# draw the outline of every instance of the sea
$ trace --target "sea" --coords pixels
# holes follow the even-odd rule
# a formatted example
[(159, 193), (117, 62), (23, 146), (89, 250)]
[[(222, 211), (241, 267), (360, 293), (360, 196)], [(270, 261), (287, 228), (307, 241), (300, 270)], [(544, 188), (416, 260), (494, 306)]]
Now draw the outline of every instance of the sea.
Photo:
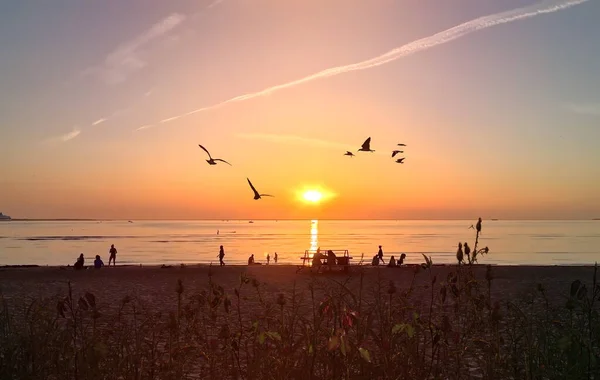
[[(250, 254), (254, 254), (257, 262), (266, 264), (266, 255), (270, 254), (272, 266), (275, 251), (278, 256), (278, 264), (301, 264), (301, 257), (306, 250), (348, 250), (352, 263), (364, 262), (369, 264), (381, 244), (386, 261), (392, 254), (397, 258), (402, 253), (406, 254), (406, 264), (424, 262), (422, 254), (430, 256), (435, 264), (455, 263), (458, 242), (467, 242), (473, 248), (476, 232), (471, 227), (476, 221), (458, 220), (259, 220), (180, 221), (136, 220), (132, 221), (20, 221), (0, 222), (0, 265), (32, 265), (49, 266), (72, 265), (82, 252), (90, 264), (97, 254), (108, 264), (110, 244), (114, 244), (118, 251), (116, 264), (145, 265), (169, 265), (201, 263), (206, 264), (218, 264), (219, 246), (224, 246), (226, 264), (234, 265), (245, 264)], [(534, 221), (484, 220), (478, 247), (489, 247), (489, 253), (478, 260), (482, 264), (525, 265), (591, 265), (600, 260), (600, 221)]]

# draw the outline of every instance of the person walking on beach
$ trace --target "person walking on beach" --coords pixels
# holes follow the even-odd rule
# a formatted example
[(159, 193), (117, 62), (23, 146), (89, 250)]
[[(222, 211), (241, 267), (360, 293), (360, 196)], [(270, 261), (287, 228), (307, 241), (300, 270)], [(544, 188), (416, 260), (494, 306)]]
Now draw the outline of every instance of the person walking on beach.
[(266, 258), (267, 262), (267, 265), (269, 265), (270, 261), (270, 254), (267, 254)]
[(278, 260), (278, 255), (276, 251), (274, 254), (274, 263), (276, 264)]
[(223, 259), (225, 255), (223, 245), (221, 245), (220, 248), (218, 258), (219, 258), (220, 266), (224, 266), (225, 264), (223, 260)]
[(109, 262), (108, 266), (110, 266), (111, 261), (113, 262), (113, 266), (116, 266), (116, 258), (117, 250), (114, 246), (114, 244), (111, 244), (111, 247), (109, 251), (110, 256), (109, 257)]
[(384, 264), (385, 264), (385, 262), (383, 258), (383, 252), (382, 247), (380, 244), (379, 247), (378, 253), (377, 255), (380, 261)]

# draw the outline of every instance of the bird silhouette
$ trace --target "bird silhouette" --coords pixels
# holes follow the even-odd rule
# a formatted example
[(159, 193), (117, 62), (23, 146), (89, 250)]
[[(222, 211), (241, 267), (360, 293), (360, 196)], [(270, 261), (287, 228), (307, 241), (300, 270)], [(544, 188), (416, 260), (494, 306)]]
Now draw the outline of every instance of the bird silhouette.
[(257, 200), (262, 198), (260, 197), (266, 196), (270, 197), (274, 197), (273, 195), (265, 194), (260, 194), (255, 188), (249, 179), (248, 177), (247, 180), (250, 186), (254, 193), (254, 200)]
[(370, 149), (371, 136), (370, 138), (367, 138), (358, 151), (362, 151), (375, 152), (375, 151)]
[(345, 154), (343, 155), (348, 156), (352, 157), (355, 156), (352, 152), (348, 151), (347, 150)]
[(209, 158), (210, 159), (206, 160), (210, 165), (215, 165), (218, 163), (215, 161), (220, 161), (226, 163), (231, 166), (232, 166), (230, 163), (222, 159), (217, 158), (213, 159), (210, 154), (206, 148), (199, 144), (197, 145), (202, 149), (208, 154)]
[(394, 162), (398, 163), (403, 164), (405, 159), (404, 157), (399, 159), (398, 159)]
[(392, 157), (391, 155), (392, 159), (394, 157), (399, 153), (405, 153), (402, 151), (398, 150), (394, 150), (392, 153)]
[(481, 232), (482, 224), (482, 218), (480, 217), (479, 216), (478, 221), (476, 225), (476, 229), (478, 234)]
[(406, 146), (406, 144), (405, 144), (404, 144), (401, 143), (396, 145), (400, 146)]

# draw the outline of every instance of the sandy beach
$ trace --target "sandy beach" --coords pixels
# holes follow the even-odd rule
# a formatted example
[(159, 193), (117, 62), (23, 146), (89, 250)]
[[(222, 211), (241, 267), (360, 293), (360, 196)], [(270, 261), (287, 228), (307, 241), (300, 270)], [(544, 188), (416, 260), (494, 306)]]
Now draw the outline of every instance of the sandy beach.
[[(138, 297), (159, 307), (171, 307), (176, 297), (175, 289), (178, 279), (182, 280), (187, 295), (207, 287), (210, 272), (213, 282), (223, 287), (228, 294), (240, 283), (242, 273), (261, 282), (266, 295), (275, 297), (280, 293), (290, 293), (295, 286), (298, 291), (305, 292), (313, 279), (326, 283), (330, 281), (346, 281), (350, 288), (358, 286), (361, 270), (364, 274), (364, 284), (369, 286), (381, 281), (387, 285), (391, 280), (400, 291), (409, 288), (414, 279), (413, 288), (418, 291), (427, 290), (430, 281), (429, 275), (422, 271), (414, 277), (414, 266), (398, 268), (374, 267), (369, 266), (353, 267), (350, 274), (341, 273), (312, 275), (307, 272), (296, 273), (297, 266), (289, 265), (223, 266), (189, 265), (184, 267), (176, 266), (165, 268), (158, 266), (127, 266), (107, 267), (97, 270), (76, 271), (72, 268), (46, 267), (20, 268), (0, 268), (0, 289), (10, 304), (17, 305), (32, 298), (63, 296), (67, 294), (67, 283), (71, 282), (75, 294), (91, 292), (103, 303), (111, 304), (128, 295)], [(578, 279), (584, 282), (591, 281), (594, 270), (592, 266), (492, 266), (493, 280), (492, 297), (496, 299), (519, 297), (535, 290), (538, 283), (542, 283), (550, 296), (554, 297), (568, 293), (570, 284)], [(432, 272), (439, 279), (438, 284), (452, 271), (456, 270), (456, 266), (434, 265)], [(486, 265), (475, 265), (474, 270), (478, 278), (485, 278)]]

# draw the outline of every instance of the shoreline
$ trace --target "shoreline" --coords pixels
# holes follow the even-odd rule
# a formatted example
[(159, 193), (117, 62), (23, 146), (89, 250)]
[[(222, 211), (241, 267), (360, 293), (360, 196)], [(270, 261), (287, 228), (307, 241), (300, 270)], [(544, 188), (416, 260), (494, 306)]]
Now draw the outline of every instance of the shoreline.
[[(111, 268), (138, 268), (145, 269), (166, 268), (221, 268), (218, 263), (182, 263), (160, 264), (121, 264), (114, 266), (105, 265), (104, 270), (108, 270)], [(471, 265), (474, 268), (481, 268), (489, 266), (493, 268), (551, 268), (562, 267), (569, 268), (573, 267), (580, 268), (594, 268), (595, 264), (546, 264), (542, 265), (538, 264), (493, 264), (480, 263)], [(73, 269), (73, 265), (49, 265), (27, 264), (16, 264), (12, 265), (0, 265), (0, 270), (5, 269)], [(291, 264), (287, 263), (277, 264), (265, 264), (259, 263), (254, 265), (240, 264), (227, 264), (223, 267), (243, 268), (244, 267), (254, 267), (295, 268), (301, 266), (301, 264)], [(357, 269), (361, 268), (366, 269), (388, 269), (386, 265), (378, 265), (380, 266), (350, 264), (351, 269)], [(433, 267), (452, 268), (457, 268), (458, 264), (435, 264), (434, 262)], [(400, 267), (390, 269), (413, 268), (421, 264), (405, 264)], [(85, 270), (94, 269), (92, 265), (85, 267)], [(469, 265), (460, 265), (467, 267)]]

